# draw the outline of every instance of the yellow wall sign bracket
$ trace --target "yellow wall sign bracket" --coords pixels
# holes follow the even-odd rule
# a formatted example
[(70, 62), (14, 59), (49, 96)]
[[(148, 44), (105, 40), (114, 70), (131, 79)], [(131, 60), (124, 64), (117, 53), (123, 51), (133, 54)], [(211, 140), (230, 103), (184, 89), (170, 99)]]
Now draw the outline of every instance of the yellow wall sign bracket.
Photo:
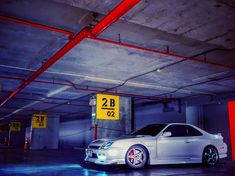
[(120, 102), (120, 97), (118, 96), (109, 95), (105, 94), (97, 94), (96, 96), (97, 100), (96, 109), (96, 119), (101, 120), (119, 120), (119, 116)]
[(34, 114), (32, 120), (32, 128), (46, 128), (47, 124), (47, 115), (45, 114)]
[(18, 132), (21, 131), (21, 122), (11, 122), (10, 127), (10, 131)]

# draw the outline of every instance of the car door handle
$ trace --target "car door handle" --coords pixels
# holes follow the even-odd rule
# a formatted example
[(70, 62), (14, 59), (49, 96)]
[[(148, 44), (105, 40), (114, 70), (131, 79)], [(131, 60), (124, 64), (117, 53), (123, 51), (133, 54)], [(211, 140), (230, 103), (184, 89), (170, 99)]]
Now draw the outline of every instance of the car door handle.
[(187, 140), (185, 141), (184, 142), (188, 144), (189, 143), (191, 142)]

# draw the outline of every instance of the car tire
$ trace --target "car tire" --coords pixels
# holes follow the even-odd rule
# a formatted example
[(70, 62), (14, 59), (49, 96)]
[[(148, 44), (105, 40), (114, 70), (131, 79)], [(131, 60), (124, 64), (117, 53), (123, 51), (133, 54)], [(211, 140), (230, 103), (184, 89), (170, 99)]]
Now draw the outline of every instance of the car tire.
[(209, 146), (205, 148), (203, 152), (202, 160), (204, 165), (208, 166), (212, 166), (216, 165), (217, 161), (218, 163), (219, 157), (218, 152), (216, 148), (212, 146)]
[(135, 169), (143, 168), (147, 163), (148, 159), (148, 152), (146, 148), (144, 146), (140, 145), (134, 145), (130, 147), (126, 153), (125, 160), (128, 167)]

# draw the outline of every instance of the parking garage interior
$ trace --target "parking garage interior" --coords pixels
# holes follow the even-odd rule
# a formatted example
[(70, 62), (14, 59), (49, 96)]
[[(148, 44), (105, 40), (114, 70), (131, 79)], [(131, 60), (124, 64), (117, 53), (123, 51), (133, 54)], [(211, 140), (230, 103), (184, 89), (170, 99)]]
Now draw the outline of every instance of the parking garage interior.
[[(100, 0), (0, 0), (0, 175), (97, 175), (101, 176), (114, 175), (235, 175), (235, 170), (235, 21), (235, 0), (176, 0)], [(118, 138), (123, 135), (127, 135), (150, 124), (168, 124), (170, 123), (185, 123), (193, 125), (213, 134), (221, 134), (228, 147), (227, 158), (219, 160), (218, 164), (212, 167), (206, 167), (200, 164), (149, 165), (141, 169), (131, 169), (124, 165), (97, 165), (84, 162), (86, 148), (93, 140), (103, 138)], [(99, 109), (100, 99), (106, 99), (112, 109)]]

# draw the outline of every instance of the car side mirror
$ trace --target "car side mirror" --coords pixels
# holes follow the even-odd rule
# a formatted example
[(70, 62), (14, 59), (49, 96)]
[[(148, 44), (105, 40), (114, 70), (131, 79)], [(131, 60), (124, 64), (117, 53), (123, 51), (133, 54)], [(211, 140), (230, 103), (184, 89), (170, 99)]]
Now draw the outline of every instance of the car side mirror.
[(168, 137), (172, 136), (172, 133), (168, 131), (164, 132), (163, 132), (162, 136), (164, 137)]

